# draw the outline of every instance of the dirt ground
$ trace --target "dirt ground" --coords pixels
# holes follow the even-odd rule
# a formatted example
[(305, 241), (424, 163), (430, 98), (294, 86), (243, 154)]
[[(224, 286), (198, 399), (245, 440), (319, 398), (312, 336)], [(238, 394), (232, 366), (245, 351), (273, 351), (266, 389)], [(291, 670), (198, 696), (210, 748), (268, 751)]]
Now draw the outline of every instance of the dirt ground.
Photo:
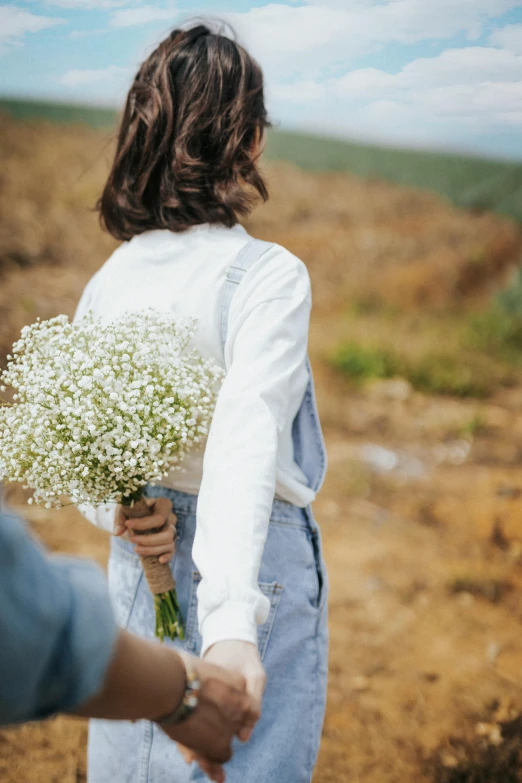
[[(492, 266), (475, 284), (488, 284), (511, 266), (520, 244), (520, 230), (501, 218), (460, 213), (434, 197), (334, 175), (316, 177), (282, 167), (271, 172), (278, 187), (271, 212), (259, 210), (251, 228), (286, 244), (309, 263), (317, 305), (312, 325), (311, 344), (330, 460), (329, 476), (314, 510), (322, 528), (331, 587), (330, 610), (331, 651), (328, 709), (315, 783), (515, 783), (522, 780), (522, 476), (522, 382), (480, 401), (423, 396), (401, 379), (377, 381), (359, 390), (333, 374), (324, 359), (325, 346), (332, 343), (341, 294), (349, 285), (372, 286), (375, 267), (398, 268), (392, 285), (403, 286), (411, 303), (424, 302), (426, 290), (436, 303), (462, 295), (477, 237)], [(24, 193), (26, 212), (34, 211), (33, 256), (19, 238), (17, 256), (5, 224), (0, 228), (2, 345), (12, 341), (21, 323), (62, 311), (70, 313), (85, 281), (102, 260), (109, 243), (100, 239), (95, 252), (49, 258), (49, 247), (73, 248), (77, 235), (39, 237), (41, 215), (51, 208), (43, 198), (39, 206)], [(60, 717), (48, 722), (0, 732), (0, 780), (4, 783), (77, 783), (85, 779), (85, 723)], [(93, 557), (106, 563), (107, 536), (84, 522), (75, 510), (48, 511), (26, 506), (20, 491), (12, 489), (11, 501), (51, 549)], [(95, 221), (72, 190), (78, 205), (66, 200), (64, 208), (92, 227), (83, 229), (83, 242), (95, 235)], [(67, 137), (62, 152), (74, 161), (87, 150), (85, 131)], [(10, 149), (9, 168), (13, 182), (20, 159), (14, 140), (4, 126), (4, 144)], [(277, 228), (277, 209), (293, 175), (295, 196)], [(347, 268), (346, 245), (359, 254), (359, 269)], [(47, 155), (37, 172), (42, 176), (54, 160)], [(38, 137), (54, 149), (45, 129)], [(414, 259), (423, 257), (422, 278)], [(457, 286), (455, 269), (466, 270)], [(90, 199), (98, 173), (86, 190)], [(439, 233), (430, 229), (430, 211)], [(412, 262), (410, 278), (401, 270)], [(446, 259), (453, 252), (451, 276)], [(90, 136), (91, 151), (100, 139)], [(310, 215), (311, 203), (322, 205)], [(332, 220), (338, 233), (332, 238)]]
[[(501, 765), (486, 777), (475, 777), (469, 763), (479, 754), (502, 750), (502, 725), (515, 719), (522, 704), (521, 566), (522, 539), (520, 521), (522, 486), (514, 455), (522, 445), (522, 417), (519, 413), (522, 391), (519, 396), (482, 406), (482, 412), (491, 422), (491, 433), (476, 440), (462, 465), (462, 444), (446, 443), (447, 457), (441, 463), (437, 445), (384, 442), (387, 449), (398, 447), (404, 465), (379, 474), (360, 458), (369, 444), (384, 446), (378, 431), (367, 431), (364, 440), (356, 434), (327, 433), (332, 472), (315, 510), (323, 530), (331, 588), (330, 611), (331, 644), (329, 705), (315, 783), (384, 783), (475, 780), (502, 783), (508, 780)], [(85, 780), (85, 727), (82, 721), (62, 719), (0, 733), (0, 778), (7, 783), (71, 782)], [(54, 549), (92, 556), (105, 563), (107, 547), (106, 535), (87, 525), (73, 509), (53, 512), (22, 506), (16, 492), (12, 499), (30, 521), (34, 531)], [(430, 406), (415, 397), (389, 403), (406, 414), (430, 419)], [(373, 403), (358, 395), (346, 401), (355, 415), (371, 415)], [(346, 493), (356, 474), (371, 485), (371, 491), (355, 497)], [(408, 459), (415, 465), (414, 476), (408, 476)], [(395, 390), (382, 388), (373, 391), (386, 396)], [(463, 748), (451, 738), (471, 743)]]

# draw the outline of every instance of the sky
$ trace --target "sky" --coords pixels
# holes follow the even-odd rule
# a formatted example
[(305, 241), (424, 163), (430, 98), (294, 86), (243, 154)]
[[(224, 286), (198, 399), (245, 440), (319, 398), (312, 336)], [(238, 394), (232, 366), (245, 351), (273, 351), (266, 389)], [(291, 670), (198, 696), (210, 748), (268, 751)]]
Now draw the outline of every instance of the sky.
[(277, 127), (315, 132), (375, 143), (430, 149), (447, 149), (522, 161), (522, 0), (290, 0), (266, 3), (261, 0), (154, 0), (144, 3), (131, 0), (19, 0), (2, 5), (0, 0), (0, 94), (24, 96), (119, 107), (139, 63), (172, 28), (196, 17), (225, 20), (235, 28), (238, 37), (264, 68), (269, 112)]

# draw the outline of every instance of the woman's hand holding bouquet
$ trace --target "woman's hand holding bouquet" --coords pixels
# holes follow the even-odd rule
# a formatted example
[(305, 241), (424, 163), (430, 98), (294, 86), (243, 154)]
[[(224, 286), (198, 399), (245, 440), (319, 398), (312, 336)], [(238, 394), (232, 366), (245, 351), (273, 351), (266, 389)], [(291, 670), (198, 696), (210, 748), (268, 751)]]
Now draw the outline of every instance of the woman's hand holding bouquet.
[(149, 509), (149, 515), (139, 519), (130, 520), (125, 511), (125, 507), (119, 506), (116, 513), (114, 535), (123, 537), (135, 544), (135, 552), (140, 555), (157, 557), (160, 563), (167, 563), (171, 560), (175, 550), (176, 524), (176, 517), (172, 510), (172, 503), (168, 498), (161, 497), (153, 499), (144, 499)]

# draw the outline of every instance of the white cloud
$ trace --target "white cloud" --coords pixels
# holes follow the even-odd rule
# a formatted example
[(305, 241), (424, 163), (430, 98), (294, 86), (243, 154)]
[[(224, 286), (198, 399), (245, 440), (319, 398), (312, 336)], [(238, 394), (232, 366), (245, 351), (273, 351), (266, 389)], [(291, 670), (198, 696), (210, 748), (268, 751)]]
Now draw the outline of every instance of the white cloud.
[(386, 39), (388, 33), (387, 25), (389, 25), (390, 39), (406, 43), (434, 39), (447, 39), (462, 31), (475, 38), (477, 32), (488, 19), (494, 18), (513, 8), (522, 6), (522, 0), (449, 0), (393, 0), (373, 7), (374, 16), (383, 24), (382, 33)]
[(515, 7), (522, 7), (522, 0), (404, 0), (388, 0), (384, 2), (368, 0), (311, 0), (307, 5), (293, 6), (281, 3), (273, 3), (242, 13), (229, 13), (225, 15), (263, 66), (269, 77), (275, 79), (302, 72), (306, 78), (312, 78), (329, 66), (340, 64), (346, 65), (391, 43), (410, 44), (433, 40), (446, 40), (463, 33), (473, 40), (481, 33), (486, 22)]
[(442, 120), (455, 121), (462, 125), (481, 126), (484, 130), (488, 127), (497, 127), (504, 124), (507, 117), (513, 114), (519, 115), (522, 102), (522, 82), (500, 83), (496, 82), (490, 83), (485, 82), (477, 85), (459, 85), (436, 88), (420, 93), (410, 95), (409, 107), (420, 116)]
[(305, 80), (277, 85), (273, 90), (275, 97), (299, 102), (303, 98), (318, 98), (333, 95), (351, 100), (377, 100), (389, 98), (404, 98), (410, 91), (425, 92), (432, 90), (469, 86), (475, 88), (483, 84), (497, 84), (522, 82), (522, 56), (509, 51), (486, 47), (468, 47), (457, 49), (449, 49), (432, 58), (419, 58), (406, 65), (398, 73), (391, 73), (375, 68), (356, 69), (341, 77), (321, 81)]
[[(337, 129), (370, 138), (388, 137), (398, 142), (444, 143), (451, 139), (478, 137), (499, 130), (521, 128), (522, 85), (522, 25), (507, 25), (492, 32), (487, 46), (473, 44), (505, 12), (522, 6), (522, 0), (315, 0), (268, 0), (267, 5), (254, 7), (247, 12), (219, 14), (239, 32), (239, 38), (259, 60), (265, 72), (270, 109), (276, 122), (279, 118), (321, 130)], [(49, 4), (72, 8), (107, 8), (108, 32), (143, 25), (142, 37), (151, 36), (152, 22), (177, 23), (179, 14), (172, 0), (43, 0)], [(128, 70), (115, 67), (100, 70), (70, 71), (62, 77), (62, 84), (90, 97), (121, 95), (130, 78)], [(426, 45), (426, 52), (431, 52), (430, 42), (450, 47), (457, 35), (472, 45), (446, 49), (435, 57), (421, 56), (393, 74), (377, 68), (354, 68), (358, 60), (390, 47)], [(85, 33), (76, 31), (71, 34), (78, 38)]]
[[(496, 46), (472, 46), (445, 50), (439, 56), (418, 58), (394, 74), (375, 68), (348, 70), (358, 58), (383, 49), (390, 44), (406, 45), (432, 41), (440, 42), (464, 34), (471, 41), (483, 34), (485, 24), (511, 9), (522, 6), (521, 0), (411, 0), (309, 0), (307, 4), (296, 7), (274, 3), (243, 14), (226, 15), (265, 68), (270, 109), (277, 121), (279, 113), (311, 127), (337, 129), (377, 137), (388, 133), (398, 141), (424, 137), (432, 143), (468, 133), (472, 127), (477, 134), (508, 126), (520, 127), (522, 66), (522, 25), (511, 25), (495, 32), (490, 42)], [(330, 78), (331, 70), (347, 74), (337, 78)]]
[(113, 12), (111, 16), (111, 25), (117, 27), (127, 27), (137, 25), (147, 24), (151, 22), (162, 20), (168, 20), (173, 21), (176, 16), (176, 9), (172, 7), (159, 7), (147, 5), (140, 5), (132, 8), (124, 9)]
[(36, 15), (22, 9), (13, 6), (3, 5), (0, 8), (0, 50), (8, 45), (19, 44), (27, 33), (34, 33), (61, 24), (65, 24), (67, 20), (56, 17), (51, 17)]
[(509, 112), (505, 114), (500, 114), (499, 117), (505, 125), (513, 125), (519, 129), (522, 129), (522, 111), (514, 112)]
[(303, 79), (290, 84), (276, 85), (269, 93), (278, 108), (287, 109), (293, 103), (295, 112), (311, 127), (318, 129), (335, 129), (370, 138), (388, 138), (400, 143), (446, 144), (450, 141), (483, 135), (508, 128), (522, 128), (522, 55), (486, 46), (446, 50), (436, 57), (416, 59), (394, 74), (374, 68), (357, 69), (342, 77), (317, 81)]
[(61, 76), (59, 82), (67, 87), (81, 87), (108, 83), (114, 86), (121, 84), (129, 79), (130, 73), (129, 69), (116, 66), (109, 66), (111, 67), (100, 69), (76, 70), (70, 70)]
[(298, 81), (298, 82), (268, 85), (267, 93), (268, 97), (268, 101), (275, 100), (284, 102), (287, 101), (295, 103), (301, 103), (317, 101), (324, 97), (325, 91), (325, 85), (309, 80)]
[(355, 70), (336, 80), (330, 80), (325, 86), (347, 96), (378, 97), (394, 92), (414, 89), (425, 90), (444, 86), (467, 85), (478, 85), (484, 82), (509, 82), (522, 80), (522, 57), (509, 51), (487, 47), (470, 47), (444, 50), (440, 55), (430, 58), (419, 58), (406, 65), (402, 70), (395, 74), (372, 68)]
[(513, 24), (511, 25), (507, 25), (502, 28), (497, 28), (491, 35), (490, 40), (493, 45), (499, 46), (516, 53), (522, 54), (522, 24)]
[(351, 111), (344, 119), (361, 133), (368, 132), (376, 134), (383, 128), (389, 137), (406, 142), (424, 138), (428, 141), (451, 142), (456, 139), (466, 139), (489, 135), (509, 128), (522, 128), (522, 82), (500, 83), (486, 83), (475, 86), (466, 85), (447, 86), (420, 92), (412, 92), (400, 99), (381, 98)]

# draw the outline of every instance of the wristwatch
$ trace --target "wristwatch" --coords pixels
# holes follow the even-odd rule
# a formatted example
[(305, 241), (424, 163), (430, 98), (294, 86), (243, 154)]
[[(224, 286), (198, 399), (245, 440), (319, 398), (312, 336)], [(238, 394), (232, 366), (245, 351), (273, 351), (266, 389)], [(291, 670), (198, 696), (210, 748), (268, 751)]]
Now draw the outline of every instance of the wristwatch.
[(184, 694), (180, 703), (173, 711), (153, 721), (161, 727), (176, 725), (188, 719), (198, 706), (199, 701), (200, 681), (195, 671), (184, 661), (186, 669), (186, 682)]

